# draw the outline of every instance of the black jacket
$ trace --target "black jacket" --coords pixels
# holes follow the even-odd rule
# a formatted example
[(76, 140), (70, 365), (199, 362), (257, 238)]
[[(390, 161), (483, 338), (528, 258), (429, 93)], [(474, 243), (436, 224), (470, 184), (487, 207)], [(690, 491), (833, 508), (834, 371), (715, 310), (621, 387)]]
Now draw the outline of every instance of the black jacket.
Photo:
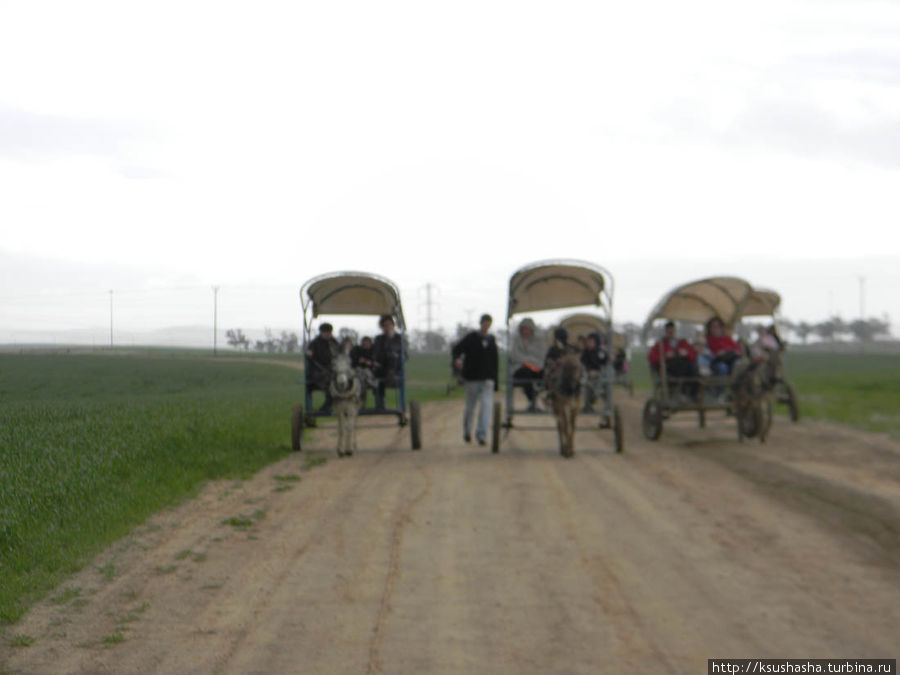
[(589, 351), (587, 349), (582, 352), (581, 357), (581, 362), (588, 371), (599, 371), (605, 366), (609, 359), (607, 352), (601, 347), (596, 348), (596, 349)]
[(384, 334), (380, 334), (375, 337), (372, 349), (372, 357), (379, 365), (375, 370), (376, 377), (388, 377), (400, 373), (404, 353), (403, 346), (403, 339), (401, 334), (395, 332), (390, 339)]
[(498, 372), (499, 359), (496, 342), (493, 335), (482, 336), (479, 331), (472, 331), (453, 347), (451, 356), (455, 359), (463, 356), (462, 377), (468, 381), (474, 381), (493, 380), (495, 392), (499, 389)]
[[(371, 367), (370, 362), (374, 360), (373, 351), (374, 353), (374, 347), (365, 348), (360, 345), (357, 345), (352, 348), (350, 352), (351, 364), (354, 368), (362, 366), (363, 367)], [(361, 363), (361, 361), (366, 361), (366, 363)]]
[(308, 380), (321, 386), (326, 386), (330, 378), (330, 371), (333, 359), (337, 353), (339, 348), (337, 341), (333, 338), (326, 339), (320, 335), (309, 342), (308, 349), (312, 351), (312, 355), (308, 357), (309, 369), (306, 375)]

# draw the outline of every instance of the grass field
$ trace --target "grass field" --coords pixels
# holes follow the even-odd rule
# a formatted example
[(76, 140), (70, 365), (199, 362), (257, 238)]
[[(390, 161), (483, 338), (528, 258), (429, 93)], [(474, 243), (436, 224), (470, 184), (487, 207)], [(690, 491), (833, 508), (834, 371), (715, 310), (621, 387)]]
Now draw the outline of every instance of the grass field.
[[(111, 542), (124, 535), (155, 512), (194, 494), (209, 479), (245, 477), (289, 453), (289, 410), (301, 399), (300, 372), (283, 366), (234, 359), (180, 358), (176, 355), (0, 354), (0, 580), (0, 625), (16, 621), (30, 604)], [(900, 437), (900, 356), (834, 355), (797, 352), (787, 354), (787, 376), (797, 387), (804, 417), (828, 419)], [(415, 355), (408, 363), (409, 397), (421, 400), (445, 400), (449, 358), (443, 355)], [(639, 354), (633, 360), (633, 375), (638, 388), (650, 385), (645, 358)]]

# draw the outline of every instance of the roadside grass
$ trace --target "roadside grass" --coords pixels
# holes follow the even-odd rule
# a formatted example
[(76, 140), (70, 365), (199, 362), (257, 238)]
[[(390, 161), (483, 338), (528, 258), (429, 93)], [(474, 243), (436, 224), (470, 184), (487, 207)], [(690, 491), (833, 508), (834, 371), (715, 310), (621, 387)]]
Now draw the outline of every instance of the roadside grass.
[[(155, 512), (196, 493), (208, 479), (248, 478), (264, 465), (289, 454), (289, 412), (291, 403), (299, 398), (298, 373), (277, 365), (178, 358), (89, 355), (5, 355), (0, 355), (0, 559), (0, 625), (14, 623), (30, 605), (110, 543), (123, 536)], [(117, 575), (111, 563), (97, 570), (105, 580)]]
[(800, 402), (801, 415), (809, 418), (831, 420), (865, 430), (888, 433), (894, 438), (900, 438), (900, 354), (837, 354), (798, 352), (789, 352), (785, 360), (785, 377), (795, 386)]

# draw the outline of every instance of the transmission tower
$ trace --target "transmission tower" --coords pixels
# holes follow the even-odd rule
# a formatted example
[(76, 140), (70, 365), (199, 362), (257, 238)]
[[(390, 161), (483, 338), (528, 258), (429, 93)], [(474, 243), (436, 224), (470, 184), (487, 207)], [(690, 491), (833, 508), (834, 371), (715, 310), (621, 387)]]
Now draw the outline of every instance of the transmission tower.
[(426, 329), (427, 333), (431, 333), (433, 329), (434, 316), (433, 311), (433, 307), (437, 304), (434, 299), (432, 292), (438, 290), (433, 283), (427, 282), (425, 286), (420, 288), (420, 291), (424, 289), (425, 294), (425, 298), (424, 302), (426, 311)]

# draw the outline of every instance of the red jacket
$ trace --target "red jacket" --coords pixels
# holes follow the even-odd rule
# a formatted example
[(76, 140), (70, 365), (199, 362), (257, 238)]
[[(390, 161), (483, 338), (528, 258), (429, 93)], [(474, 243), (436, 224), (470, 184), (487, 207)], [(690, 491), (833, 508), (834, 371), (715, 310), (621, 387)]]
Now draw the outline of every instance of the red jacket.
[(696, 360), (697, 356), (696, 352), (692, 346), (684, 339), (679, 340), (673, 348), (671, 343), (664, 338), (657, 341), (648, 353), (648, 358), (652, 367), (658, 369), (660, 357), (660, 346), (663, 345), (665, 357), (668, 360), (677, 356), (677, 351), (682, 350), (686, 350), (687, 354), (687, 359), (692, 362)]
[(743, 353), (741, 348), (729, 335), (722, 335), (718, 337), (714, 337), (708, 336), (706, 339), (707, 345), (713, 354), (717, 355), (723, 352), (731, 351), (739, 354)]

